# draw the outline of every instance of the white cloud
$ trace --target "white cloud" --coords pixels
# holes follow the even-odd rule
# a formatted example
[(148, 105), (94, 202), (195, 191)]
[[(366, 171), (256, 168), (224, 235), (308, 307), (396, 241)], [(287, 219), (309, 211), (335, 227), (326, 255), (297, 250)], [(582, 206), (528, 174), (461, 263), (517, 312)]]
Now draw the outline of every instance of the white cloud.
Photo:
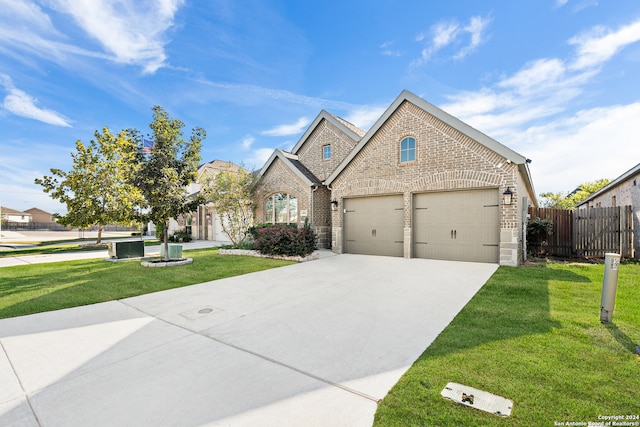
[(628, 135), (640, 135), (640, 103), (592, 109), (580, 111), (573, 115), (555, 120), (543, 126), (531, 127), (514, 139), (520, 150), (533, 160), (531, 167), (533, 177), (538, 193), (546, 192), (569, 191), (581, 183), (603, 178), (614, 179), (638, 163), (640, 156), (640, 144)]
[(345, 120), (366, 131), (381, 117), (384, 112), (388, 107), (376, 106), (365, 106), (361, 107), (357, 107), (352, 109), (345, 119)]
[[(599, 68), (582, 66), (577, 68), (569, 61), (556, 58), (542, 58), (528, 63), (511, 76), (505, 76), (490, 87), (484, 87), (477, 91), (461, 92), (448, 97), (450, 101), (442, 106), (446, 111), (479, 128), (490, 135), (501, 136), (514, 132), (518, 128), (533, 121), (551, 116), (566, 110), (571, 101), (583, 93), (583, 88), (599, 72)], [(592, 36), (582, 38), (576, 49), (578, 58), (584, 58), (584, 50), (587, 45), (598, 47), (603, 39), (607, 39), (610, 35), (604, 35), (600, 40)], [(600, 60), (589, 63), (600, 65), (615, 53), (608, 55), (599, 55)], [(624, 40), (632, 40), (627, 36)], [(613, 39), (620, 40), (619, 36)], [(608, 47), (611, 43), (605, 43)], [(606, 49), (609, 53), (612, 49)]]
[(429, 61), (438, 52), (449, 46), (458, 46), (465, 42), (466, 35), (470, 39), (461, 47), (457, 48), (456, 52), (450, 55), (454, 59), (458, 60), (462, 59), (474, 51), (486, 40), (485, 36), (485, 32), (492, 19), (488, 18), (484, 18), (480, 16), (475, 16), (470, 18), (469, 23), (463, 26), (455, 20), (446, 22), (444, 21), (433, 25), (427, 34), (419, 34), (416, 38), (417, 43), (426, 41), (426, 46), (422, 49), (420, 58), (413, 62), (411, 66), (419, 66)]
[(428, 44), (421, 52), (421, 56), (418, 61), (418, 65), (426, 62), (430, 60), (433, 54), (450, 44), (455, 40), (459, 29), (459, 24), (452, 22), (441, 22), (431, 27), (431, 37), (427, 38), (427, 36), (423, 34), (417, 36), (416, 41), (421, 42), (428, 38)]
[(295, 135), (300, 133), (309, 125), (310, 121), (307, 117), (301, 117), (297, 122), (293, 124), (289, 124), (281, 125), (271, 129), (261, 132), (261, 134), (269, 136), (286, 136)]
[(243, 149), (248, 150), (256, 140), (254, 136), (248, 135), (242, 141), (242, 145)]
[(601, 70), (603, 65), (625, 46), (640, 41), (640, 21), (613, 32), (601, 28), (596, 32), (572, 38), (571, 42), (577, 49), (566, 58), (544, 58), (529, 62), (512, 75), (504, 76), (493, 84), (475, 91), (462, 92), (449, 97), (450, 102), (442, 105), (443, 109), (533, 160), (531, 167), (537, 191), (565, 191), (582, 182), (602, 178), (614, 178), (631, 167), (623, 160), (628, 158), (636, 164), (640, 155), (640, 144), (628, 135), (640, 134), (640, 103), (627, 105), (587, 109), (574, 113), (570, 112), (573, 102), (584, 92), (586, 87)]
[(260, 170), (272, 154), (274, 150), (269, 148), (262, 148), (254, 151), (249, 157), (245, 158), (242, 162), (248, 169), (253, 170)]
[(10, 25), (10, 23), (20, 22), (21, 25), (32, 28), (44, 33), (55, 34), (59, 34), (55, 29), (48, 15), (37, 5), (27, 1), (21, 0), (0, 0), (0, 7), (3, 11), (2, 21), (4, 25)]
[(386, 56), (394, 56), (398, 57), (402, 55), (401, 54), (398, 50), (395, 50), (392, 48), (395, 42), (389, 41), (383, 43), (379, 46), (381, 50), (381, 53)]
[(462, 48), (459, 52), (454, 55), (454, 59), (463, 59), (467, 55), (472, 52), (485, 41), (485, 30), (491, 21), (489, 18), (483, 18), (479, 16), (471, 17), (470, 23), (464, 27), (464, 31), (470, 34), (470, 41), (468, 45)]
[(576, 46), (577, 55), (575, 61), (571, 64), (571, 68), (579, 70), (600, 65), (608, 60), (619, 51), (630, 44), (637, 43), (640, 39), (640, 20), (625, 26), (614, 32), (608, 31), (603, 27), (596, 27), (587, 33), (569, 39), (569, 43)]
[(18, 116), (24, 117), (32, 119), (56, 126), (71, 127), (69, 120), (62, 115), (50, 109), (42, 108), (37, 106), (37, 100), (23, 91), (14, 86), (9, 76), (0, 74), (0, 83), (4, 86), (8, 93), (5, 97), (3, 103), (3, 108), (8, 111)]
[(65, 28), (56, 28), (49, 14), (42, 8), (31, 1), (19, 0), (0, 0), (0, 8), (3, 12), (0, 16), (0, 43), (13, 49), (9, 52), (18, 58), (26, 52), (69, 66), (69, 55), (76, 55), (141, 66), (144, 72), (150, 74), (166, 64), (166, 55), (163, 47), (168, 41), (165, 34), (173, 25), (173, 20), (178, 8), (183, 4), (184, 0), (168, 0), (152, 1), (120, 0), (115, 2), (107, 0), (42, 0), (42, 4), (58, 12), (70, 15), (74, 22), (91, 38), (99, 43), (103, 51), (94, 51), (70, 42)]
[(177, 10), (184, 0), (163, 0), (159, 2), (124, 0), (116, 2), (105, 0), (50, 0), (50, 4), (56, 9), (71, 16), (78, 25), (90, 36), (96, 40), (109, 52), (114, 55), (117, 62), (142, 65), (145, 73), (153, 73), (165, 63), (166, 57), (164, 46), (167, 41), (164, 34), (173, 24), (173, 19)]

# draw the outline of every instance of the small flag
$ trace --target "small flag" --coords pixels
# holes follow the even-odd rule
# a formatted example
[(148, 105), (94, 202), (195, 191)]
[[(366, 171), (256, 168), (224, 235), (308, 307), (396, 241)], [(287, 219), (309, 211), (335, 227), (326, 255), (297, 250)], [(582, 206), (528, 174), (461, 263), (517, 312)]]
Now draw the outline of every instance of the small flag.
[(153, 149), (155, 145), (154, 141), (143, 139), (143, 149), (144, 153), (149, 154), (151, 154), (152, 150)]

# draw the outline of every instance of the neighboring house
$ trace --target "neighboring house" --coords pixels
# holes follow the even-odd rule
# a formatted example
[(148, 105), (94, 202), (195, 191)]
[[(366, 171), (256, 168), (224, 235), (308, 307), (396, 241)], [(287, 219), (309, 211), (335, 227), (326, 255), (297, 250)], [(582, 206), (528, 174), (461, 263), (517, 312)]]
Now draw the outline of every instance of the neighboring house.
[(331, 247), (335, 252), (499, 263), (503, 265), (518, 265), (524, 254), (524, 230), (528, 205), (537, 204), (528, 166), (529, 160), (410, 92), (404, 90), (367, 133), (323, 110), (290, 152), (276, 150), (259, 172), (261, 180), (257, 193), (256, 222), (310, 224), (319, 235), (319, 247)]
[[(171, 235), (180, 230), (185, 230), (190, 227), (192, 239), (228, 242), (230, 238), (222, 231), (222, 220), (216, 211), (215, 206), (211, 203), (199, 206), (196, 212), (186, 215), (182, 215), (178, 218), (169, 220), (169, 234)], [(197, 181), (190, 185), (187, 190), (189, 195), (195, 195), (201, 190), (202, 186), (213, 180), (216, 175), (222, 171), (229, 170), (235, 172), (239, 171), (241, 167), (231, 162), (227, 162), (219, 160), (214, 160), (199, 166), (197, 173), (198, 176)], [(153, 223), (149, 222), (149, 234), (153, 234), (155, 230)]]
[(24, 211), (27, 213), (31, 214), (32, 218), (32, 222), (37, 223), (45, 223), (50, 224), (56, 222), (52, 214), (35, 207)]
[[(197, 211), (192, 216), (192, 235), (195, 239), (228, 242), (230, 238), (222, 231), (222, 219), (218, 214), (215, 207), (211, 202), (207, 204), (199, 206)], [(241, 167), (231, 162), (227, 162), (219, 160), (214, 160), (198, 167), (198, 181), (194, 183), (190, 189), (190, 195), (199, 192), (201, 187), (214, 179), (218, 173), (228, 170), (234, 172), (240, 171)], [(182, 227), (186, 226), (186, 218), (182, 218), (178, 220)]]
[(0, 216), (2, 220), (10, 222), (27, 223), (32, 222), (32, 217), (30, 213), (16, 210), (2, 206), (0, 208)]
[(632, 206), (633, 212), (634, 244), (634, 252), (636, 257), (640, 256), (640, 163), (620, 176), (604, 187), (581, 202), (577, 208), (598, 207)]

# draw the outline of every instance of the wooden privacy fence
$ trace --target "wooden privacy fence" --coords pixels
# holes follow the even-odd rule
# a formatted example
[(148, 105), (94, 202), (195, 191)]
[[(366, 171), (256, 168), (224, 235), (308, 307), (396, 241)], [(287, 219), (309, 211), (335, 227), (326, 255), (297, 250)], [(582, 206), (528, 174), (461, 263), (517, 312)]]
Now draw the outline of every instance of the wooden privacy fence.
[(622, 257), (629, 258), (634, 257), (633, 238), (633, 211), (631, 206), (617, 206), (619, 207), (592, 208), (569, 210), (530, 207), (528, 211), (531, 219), (539, 218), (551, 220), (554, 225), (554, 233), (545, 237), (546, 241), (545, 252), (550, 255), (565, 256), (604, 257), (607, 252), (619, 253)]
[(613, 207), (578, 209), (573, 212), (574, 217), (573, 242), (576, 255), (585, 256), (604, 257), (607, 252), (619, 253), (622, 257), (629, 258), (633, 257), (633, 213), (631, 205)]
[(558, 256), (564, 256), (568, 257), (574, 255), (573, 242), (573, 218), (572, 211), (562, 209), (529, 207), (530, 220), (536, 218), (551, 220), (554, 226), (553, 234), (544, 236), (545, 243), (544, 252)]

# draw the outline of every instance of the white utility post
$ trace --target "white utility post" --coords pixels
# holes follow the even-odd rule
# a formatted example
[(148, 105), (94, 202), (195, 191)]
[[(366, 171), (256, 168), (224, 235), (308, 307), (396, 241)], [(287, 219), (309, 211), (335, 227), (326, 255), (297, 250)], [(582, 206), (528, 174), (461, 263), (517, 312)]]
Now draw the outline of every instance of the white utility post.
[(603, 323), (607, 323), (611, 322), (613, 313), (616, 295), (618, 278), (619, 267), (621, 255), (613, 253), (605, 253), (605, 266), (602, 293), (601, 304), (600, 321)]

